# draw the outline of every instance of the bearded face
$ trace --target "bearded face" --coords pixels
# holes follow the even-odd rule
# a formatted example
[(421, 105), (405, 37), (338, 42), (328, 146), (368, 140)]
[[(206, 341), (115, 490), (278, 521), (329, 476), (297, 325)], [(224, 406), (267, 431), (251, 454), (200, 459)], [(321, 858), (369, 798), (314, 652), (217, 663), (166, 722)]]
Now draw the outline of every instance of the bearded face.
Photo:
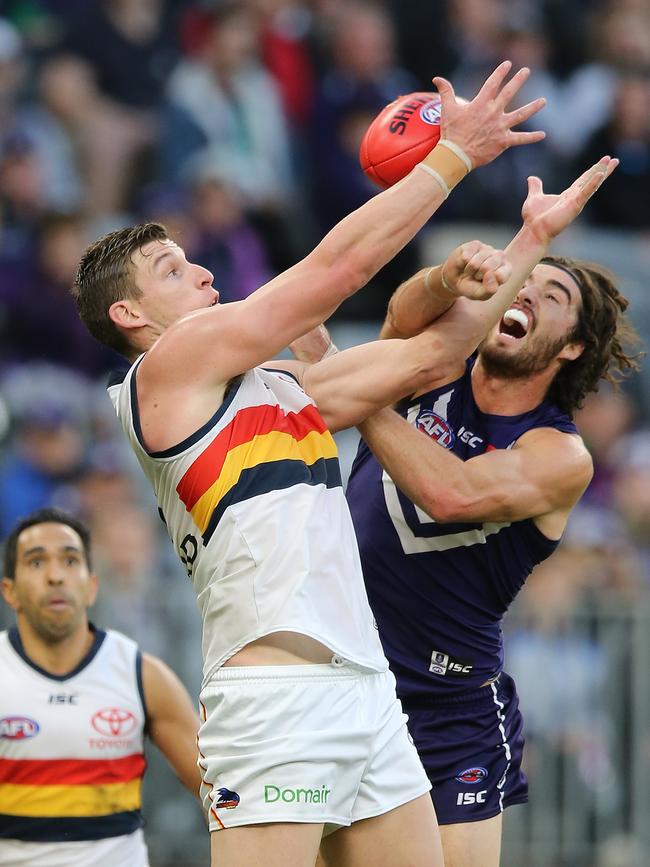
[(479, 348), (482, 366), (489, 375), (506, 379), (522, 379), (544, 371), (556, 362), (560, 365), (577, 357), (582, 350), (576, 342), (575, 331), (582, 301), (579, 287), (576, 282), (566, 271), (551, 264), (539, 264), (534, 270), (514, 302), (504, 315), (501, 321), (488, 335)]
[(483, 366), (488, 375), (504, 379), (522, 379), (545, 370), (570, 341), (570, 333), (561, 337), (553, 338), (549, 336), (538, 335), (522, 346), (516, 352), (504, 351), (502, 347), (486, 338), (479, 348)]

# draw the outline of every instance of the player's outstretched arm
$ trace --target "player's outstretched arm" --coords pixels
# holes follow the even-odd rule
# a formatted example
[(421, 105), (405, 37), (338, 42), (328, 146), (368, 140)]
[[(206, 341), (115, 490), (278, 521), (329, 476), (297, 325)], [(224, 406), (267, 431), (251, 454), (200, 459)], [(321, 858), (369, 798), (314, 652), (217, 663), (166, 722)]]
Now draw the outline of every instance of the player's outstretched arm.
[(178, 777), (191, 793), (198, 798), (201, 781), (201, 777), (197, 762), (197, 737), (200, 721), (187, 691), (173, 671), (159, 659), (148, 654), (144, 654), (142, 668), (143, 685), (147, 715), (147, 725), (148, 733), (154, 743), (161, 751)]
[(546, 195), (538, 178), (529, 178), (529, 192), (522, 209), (523, 227), (508, 247), (509, 276), (489, 300), (480, 302), (461, 299), (443, 316), (423, 332), (407, 340), (377, 341), (339, 353), (301, 371), (303, 387), (314, 399), (327, 423), (335, 430), (356, 424), (381, 407), (386, 406), (407, 395), (431, 388), (434, 384), (450, 380), (459, 374), (465, 361), (492, 327), (497, 324), (516, 296), (527, 277), (547, 251), (551, 240), (577, 217), (588, 200), (617, 165), (617, 161), (605, 157), (559, 195)]
[[(428, 327), (452, 306), (454, 295), (472, 299), (490, 299), (510, 276), (504, 265), (502, 254), (475, 240), (456, 247), (441, 266), (422, 270), (400, 285), (390, 299), (386, 319), (382, 327), (381, 337), (411, 337)], [(563, 193), (556, 195), (544, 194), (541, 179), (534, 177), (529, 178), (528, 195), (522, 209), (523, 228), (513, 239), (505, 251), (505, 260), (516, 267), (515, 261), (521, 254), (522, 233), (528, 232), (543, 245), (547, 245), (576, 218), (590, 197), (618, 165), (618, 159), (604, 158), (581, 175)], [(485, 314), (488, 308), (481, 310), (476, 304), (464, 307), (463, 315)], [(443, 278), (451, 290), (445, 298)]]
[(492, 73), (475, 99), (465, 105), (456, 104), (450, 83), (436, 79), (441, 91), (443, 137), (426, 159), (399, 183), (377, 195), (334, 227), (306, 258), (253, 293), (244, 302), (194, 312), (166, 332), (158, 343), (169, 350), (151, 352), (151, 358), (166, 356), (165, 372), (167, 387), (170, 375), (186, 382), (186, 368), (201, 357), (200, 371), (214, 371), (221, 382), (277, 354), (282, 348), (329, 317), (344, 300), (359, 289), (410, 240), (443, 202), (447, 191), (460, 181), (470, 168), (488, 163), (508, 147), (543, 138), (543, 133), (515, 133), (512, 128), (544, 106), (541, 98), (512, 113), (506, 107), (529, 75), (528, 69), (520, 70), (506, 83), (511, 64), (505, 61)]
[(475, 300), (485, 300), (491, 297), (511, 275), (512, 269), (505, 253), (475, 239), (456, 247), (441, 265), (422, 269), (401, 284), (390, 299), (386, 317), (380, 333), (381, 338), (408, 338), (420, 333), (449, 310), (459, 296)]

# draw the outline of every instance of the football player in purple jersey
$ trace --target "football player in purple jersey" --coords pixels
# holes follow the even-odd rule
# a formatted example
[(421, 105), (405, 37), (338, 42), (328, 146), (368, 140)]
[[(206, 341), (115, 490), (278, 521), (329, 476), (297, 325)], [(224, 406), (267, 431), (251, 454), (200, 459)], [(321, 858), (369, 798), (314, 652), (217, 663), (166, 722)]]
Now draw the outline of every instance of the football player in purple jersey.
[[(359, 425), (363, 437), (346, 492), (357, 534), (368, 595), (409, 722), (409, 728), (433, 787), (432, 796), (441, 830), (446, 867), (498, 867), (503, 808), (527, 801), (527, 783), (522, 771), (522, 723), (515, 686), (503, 668), (502, 618), (533, 567), (556, 549), (571, 511), (591, 479), (592, 463), (571, 416), (602, 378), (611, 379), (637, 366), (624, 347), (634, 335), (624, 315), (627, 305), (610, 274), (595, 264), (545, 255), (524, 280), (515, 300), (471, 357), (451, 357), (427, 385), (392, 409), (383, 410)], [(399, 287), (391, 300), (381, 338), (409, 338), (437, 321), (438, 327), (458, 321), (476, 301), (453, 297), (459, 291), (472, 298), (468, 283), (481, 283), (489, 269), (499, 268), (497, 251), (473, 241), (456, 249), (442, 266), (422, 270)], [(522, 214), (525, 228), (535, 217), (549, 220), (556, 197), (543, 194), (539, 180), (531, 179)], [(329, 349), (325, 331), (296, 342), (293, 350), (304, 359)], [(558, 232), (546, 224), (547, 240)]]

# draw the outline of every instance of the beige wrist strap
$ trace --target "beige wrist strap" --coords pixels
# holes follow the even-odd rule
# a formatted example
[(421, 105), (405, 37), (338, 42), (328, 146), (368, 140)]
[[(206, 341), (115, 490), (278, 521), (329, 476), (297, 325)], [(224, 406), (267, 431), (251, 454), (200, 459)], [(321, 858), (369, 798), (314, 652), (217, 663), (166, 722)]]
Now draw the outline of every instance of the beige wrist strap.
[(467, 162), (451, 149), (439, 143), (422, 162), (418, 163), (418, 167), (434, 177), (440, 186), (446, 198), (454, 187), (468, 174)]
[(444, 276), (443, 266), (433, 266), (428, 268), (424, 276), (424, 285), (427, 291), (433, 293), (434, 289), (431, 285), (431, 275), (434, 270), (439, 267), (439, 272), (440, 284), (445, 291), (455, 298), (458, 297), (458, 293), (450, 286)]
[(322, 360), (338, 353), (339, 351), (334, 343), (330, 341), (330, 342), (326, 350), (321, 359)]

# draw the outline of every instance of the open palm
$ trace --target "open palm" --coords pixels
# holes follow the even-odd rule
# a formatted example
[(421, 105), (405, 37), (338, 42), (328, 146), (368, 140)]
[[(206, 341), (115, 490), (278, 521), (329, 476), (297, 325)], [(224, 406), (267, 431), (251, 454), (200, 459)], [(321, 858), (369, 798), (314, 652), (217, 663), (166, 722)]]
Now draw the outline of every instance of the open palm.
[(609, 175), (614, 171), (619, 161), (606, 155), (601, 160), (585, 172), (560, 194), (544, 194), (542, 180), (534, 176), (528, 178), (528, 194), (522, 208), (523, 224), (530, 229), (541, 242), (546, 244), (564, 230), (580, 213), (587, 202)]

